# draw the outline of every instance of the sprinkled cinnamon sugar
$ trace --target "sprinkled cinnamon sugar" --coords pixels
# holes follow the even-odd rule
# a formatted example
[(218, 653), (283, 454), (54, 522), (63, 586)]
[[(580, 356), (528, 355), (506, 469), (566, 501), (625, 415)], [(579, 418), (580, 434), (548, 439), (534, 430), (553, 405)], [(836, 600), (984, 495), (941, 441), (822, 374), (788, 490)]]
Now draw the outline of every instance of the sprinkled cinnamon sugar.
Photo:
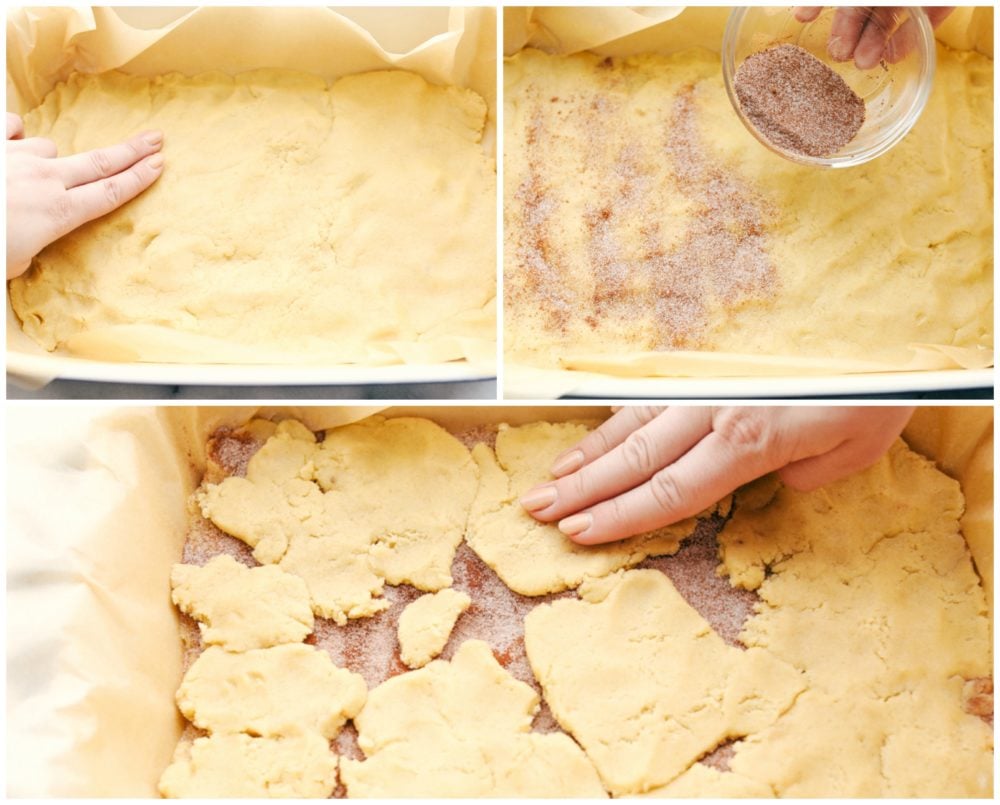
[(837, 153), (855, 137), (865, 121), (865, 103), (834, 70), (803, 48), (790, 44), (783, 44), (753, 53), (741, 63), (734, 76), (734, 88), (742, 110), (763, 137), (778, 147), (804, 156), (827, 157)]

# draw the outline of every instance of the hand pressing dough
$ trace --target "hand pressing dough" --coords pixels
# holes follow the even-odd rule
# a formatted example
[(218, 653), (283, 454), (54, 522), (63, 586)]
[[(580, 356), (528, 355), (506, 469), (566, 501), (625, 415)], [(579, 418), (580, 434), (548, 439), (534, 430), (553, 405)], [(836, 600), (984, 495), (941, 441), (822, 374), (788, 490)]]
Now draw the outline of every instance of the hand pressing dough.
[(231, 477), (216, 485), (210, 484), (197, 495), (203, 514), (220, 528), (250, 544), (258, 561), (274, 564), (306, 580), (315, 613), (343, 624), (349, 619), (371, 615), (388, 607), (379, 597), (385, 581), (434, 591), (451, 585), (451, 563), (462, 540), (479, 473), (468, 451), (458, 440), (428, 419), (374, 417), (327, 432), (321, 445), (302, 424), (285, 420), (249, 463), (246, 478)]
[(411, 668), (420, 668), (443, 651), (456, 621), (470, 606), (471, 600), (467, 594), (451, 589), (445, 589), (435, 593), (422, 596), (406, 606), (400, 616), (398, 624), (398, 637), (402, 662)]
[(206, 362), (310, 361), (375, 363), (461, 359), (473, 344), (495, 342), (495, 165), (481, 143), (488, 108), (481, 97), (466, 89), (433, 85), (406, 70), (377, 71), (347, 76), (328, 87), (321, 78), (284, 70), (258, 70), (231, 76), (216, 72), (193, 76), (73, 75), (25, 117), (26, 134), (54, 139), (62, 155), (117, 143), (139, 131), (156, 128), (165, 131), (163, 175), (150, 189), (120, 209), (86, 225), (49, 246), (35, 260), (31, 271), (11, 286), (11, 302), (26, 332), (47, 350), (62, 346), (87, 357)]
[(990, 636), (984, 596), (958, 523), (965, 505), (958, 483), (937, 471), (931, 463), (899, 442), (870, 470), (809, 493), (799, 493), (766, 479), (738, 493), (736, 513), (719, 536), (724, 568), (735, 584), (758, 591), (760, 612), (747, 623), (741, 639), (749, 646), (760, 646), (804, 672), (809, 689), (780, 720), (736, 746), (732, 770), (765, 782), (782, 796), (943, 797), (989, 796), (992, 791), (992, 731), (986, 723), (962, 709), (963, 680), (991, 675)]
[(548, 468), (556, 456), (579, 441), (591, 428), (584, 424), (539, 422), (516, 427), (502, 426), (497, 436), (495, 452), (482, 443), (476, 445), (472, 452), (481, 474), (480, 486), (469, 522), (468, 543), (511, 589), (523, 595), (536, 596), (574, 588), (589, 576), (603, 576), (621, 568), (633, 565), (652, 555), (668, 555), (677, 551), (682, 540), (691, 534), (695, 526), (694, 518), (649, 533), (611, 544), (596, 546), (580, 546), (561, 533), (556, 526), (538, 522), (525, 511), (518, 501), (519, 496), (536, 484), (551, 480)]
[(220, 734), (180, 743), (171, 764), (160, 777), (159, 792), (166, 798), (328, 798), (336, 785), (337, 761), (326, 740), (312, 732), (300, 735), (274, 738), (251, 737), (245, 734)]
[(373, 690), (364, 709), (354, 720), (359, 734), (358, 743), (367, 759), (363, 761), (341, 760), (341, 778), (350, 797), (605, 797), (594, 767), (580, 749), (567, 735), (531, 733), (531, 723), (540, 701), (533, 688), (512, 678), (496, 661), (486, 643), (467, 640), (459, 649), (451, 662), (436, 660), (422, 669), (395, 676)]
[(585, 749), (612, 795), (639, 794), (672, 781), (701, 757), (729, 738), (758, 731), (773, 723), (804, 687), (800, 673), (761, 648), (744, 651), (728, 646), (684, 600), (666, 576), (657, 570), (634, 570), (584, 582), (578, 590), (582, 600), (565, 599), (537, 607), (525, 618), (525, 644), (531, 667), (558, 722)]
[(171, 573), (172, 599), (179, 609), (199, 621), (203, 644), (217, 645), (228, 651), (243, 651), (302, 641), (313, 629), (314, 621), (308, 590), (303, 580), (274, 566), (248, 568), (227, 555), (219, 555), (203, 566), (175, 564)]
[(773, 792), (765, 783), (729, 771), (723, 772), (702, 763), (696, 763), (666, 786), (657, 788), (638, 796), (642, 798), (681, 798), (685, 799), (700, 798), (753, 798), (758, 799), (775, 797)]
[(196, 726), (214, 733), (233, 733), (244, 732), (263, 737), (292, 736), (310, 732), (317, 733), (328, 739), (335, 737), (346, 720), (354, 716), (365, 703), (367, 688), (361, 676), (334, 665), (326, 653), (304, 644), (288, 644), (265, 649), (257, 649), (242, 653), (229, 653), (217, 647), (207, 648), (190, 667), (177, 693), (178, 708)]

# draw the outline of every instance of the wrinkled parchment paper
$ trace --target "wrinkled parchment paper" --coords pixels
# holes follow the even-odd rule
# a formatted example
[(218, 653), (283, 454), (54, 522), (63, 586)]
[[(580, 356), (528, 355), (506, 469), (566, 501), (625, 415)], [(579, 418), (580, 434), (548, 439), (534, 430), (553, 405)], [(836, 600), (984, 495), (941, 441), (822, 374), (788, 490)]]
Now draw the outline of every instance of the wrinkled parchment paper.
[[(542, 369), (506, 360), (504, 370), (505, 397), (552, 398), (573, 393), (580, 385), (608, 381), (607, 396), (615, 396), (614, 378), (810, 377), (918, 371), (984, 369), (994, 365), (993, 350), (962, 348), (931, 344), (908, 344), (906, 359), (891, 363), (883, 361), (805, 358), (688, 351), (643, 352), (621, 355), (567, 354), (559, 357), (563, 369)], [(719, 52), (730, 9), (718, 7), (665, 8), (641, 7), (586, 8), (576, 7), (520, 8), (504, 9), (503, 50), (509, 57), (525, 47), (536, 47), (552, 53), (569, 54), (588, 50), (603, 56), (623, 57), (640, 53), (670, 54), (693, 46)], [(955, 49), (976, 50), (993, 58), (993, 8), (957, 8), (936, 33), (939, 40)]]
[[(410, 70), (433, 83), (469, 87), (483, 96), (489, 107), (484, 147), (495, 151), (496, 83), (496, 21), (494, 8), (345, 9), (343, 13), (326, 8), (246, 7), (206, 7), (195, 9), (30, 8), (11, 11), (7, 19), (7, 110), (21, 113), (38, 105), (48, 92), (74, 72), (102, 72), (114, 69), (139, 76), (177, 71), (191, 75), (215, 69), (232, 74), (265, 67), (279, 67), (311, 73), (331, 82), (344, 75), (389, 68)], [(145, 361), (166, 364), (160, 382), (188, 382), (191, 364), (287, 364), (288, 355), (267, 355), (230, 342), (135, 325), (105, 329), (93, 335), (86, 354), (109, 361)], [(463, 358), (478, 376), (494, 374), (496, 341), (480, 334), (491, 325), (494, 310), (484, 309), (481, 319), (449, 336), (412, 343), (387, 343), (371, 353), (371, 365), (408, 364), (431, 365)], [(40, 386), (65, 370), (63, 360), (74, 360), (69, 376), (86, 377), (86, 362), (65, 352), (47, 353), (23, 332), (7, 298), (7, 359), (30, 386)], [(45, 356), (63, 358), (45, 363)]]
[[(357, 420), (379, 409), (350, 407), (76, 407), (18, 406), (8, 411), (8, 596), (7, 780), (9, 796), (156, 796), (156, 781), (168, 763), (183, 725), (173, 699), (182, 672), (177, 614), (170, 602), (169, 571), (180, 558), (188, 519), (186, 505), (204, 470), (206, 437), (218, 426), (239, 426), (255, 416), (299, 418), (316, 430)], [(969, 503), (963, 523), (992, 608), (993, 526), (993, 418), (991, 406), (952, 409), (920, 408), (903, 436), (962, 483)], [(455, 431), (485, 423), (605, 417), (608, 408), (557, 407), (448, 407), (389, 408), (387, 415), (423, 415)]]

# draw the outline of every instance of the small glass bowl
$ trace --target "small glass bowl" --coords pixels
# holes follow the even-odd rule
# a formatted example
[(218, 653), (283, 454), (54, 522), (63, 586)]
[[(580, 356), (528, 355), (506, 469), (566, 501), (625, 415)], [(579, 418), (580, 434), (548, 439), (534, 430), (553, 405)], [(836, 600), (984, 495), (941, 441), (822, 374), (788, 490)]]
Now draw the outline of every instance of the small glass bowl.
[[(735, 9), (730, 15), (723, 39), (722, 52), (723, 73), (727, 92), (737, 114), (747, 129), (766, 147), (785, 158), (806, 165), (840, 168), (858, 165), (882, 155), (902, 139), (914, 125), (926, 105), (932, 87), (936, 58), (936, 47), (932, 26), (921, 8), (900, 8), (895, 16), (893, 30), (900, 30), (903, 25), (914, 46), (904, 58), (893, 63), (885, 58), (871, 70), (860, 70), (852, 61), (837, 61), (828, 53), (827, 44), (836, 7), (825, 7), (816, 19), (807, 23), (798, 22), (793, 15), (793, 7), (749, 7)], [(787, 150), (769, 141), (743, 113), (733, 86), (736, 69), (751, 54), (779, 44), (795, 44), (806, 50), (829, 66), (864, 100), (866, 108), (865, 121), (855, 138), (835, 154), (824, 157), (813, 157)], [(872, 14), (867, 24), (880, 25), (880, 15)]]

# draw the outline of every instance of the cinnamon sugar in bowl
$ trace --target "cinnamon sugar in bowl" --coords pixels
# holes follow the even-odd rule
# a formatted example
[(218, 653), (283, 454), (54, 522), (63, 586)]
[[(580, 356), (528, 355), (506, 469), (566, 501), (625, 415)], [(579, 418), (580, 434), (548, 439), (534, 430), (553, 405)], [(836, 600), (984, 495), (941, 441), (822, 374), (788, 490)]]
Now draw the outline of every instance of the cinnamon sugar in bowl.
[[(859, 69), (853, 60), (838, 61), (828, 51), (831, 28), (837, 8), (827, 7), (811, 22), (798, 22), (791, 7), (750, 7), (735, 9), (730, 16), (723, 38), (722, 53), (723, 71), (727, 92), (736, 112), (745, 126), (763, 145), (786, 159), (819, 167), (850, 167), (875, 159), (903, 139), (919, 118), (931, 91), (935, 65), (935, 38), (926, 14), (918, 8), (868, 10), (867, 26), (875, 26), (892, 42), (880, 62), (870, 69)], [(775, 54), (778, 49), (798, 52), (804, 59), (789, 59), (788, 64), (797, 65), (812, 55), (835, 81), (802, 81), (800, 76), (775, 76), (775, 96), (791, 90), (786, 120), (780, 106), (772, 106), (764, 115), (751, 101), (770, 92), (760, 69), (754, 72), (755, 85), (746, 91), (746, 62)], [(844, 107), (850, 101), (831, 95), (838, 83), (864, 103), (863, 120), (855, 132), (838, 131), (838, 110), (857, 119), (856, 111)], [(830, 109), (836, 113), (812, 117), (829, 122), (829, 131), (811, 124), (803, 133), (795, 108)], [(828, 150), (817, 145), (832, 142)]]

